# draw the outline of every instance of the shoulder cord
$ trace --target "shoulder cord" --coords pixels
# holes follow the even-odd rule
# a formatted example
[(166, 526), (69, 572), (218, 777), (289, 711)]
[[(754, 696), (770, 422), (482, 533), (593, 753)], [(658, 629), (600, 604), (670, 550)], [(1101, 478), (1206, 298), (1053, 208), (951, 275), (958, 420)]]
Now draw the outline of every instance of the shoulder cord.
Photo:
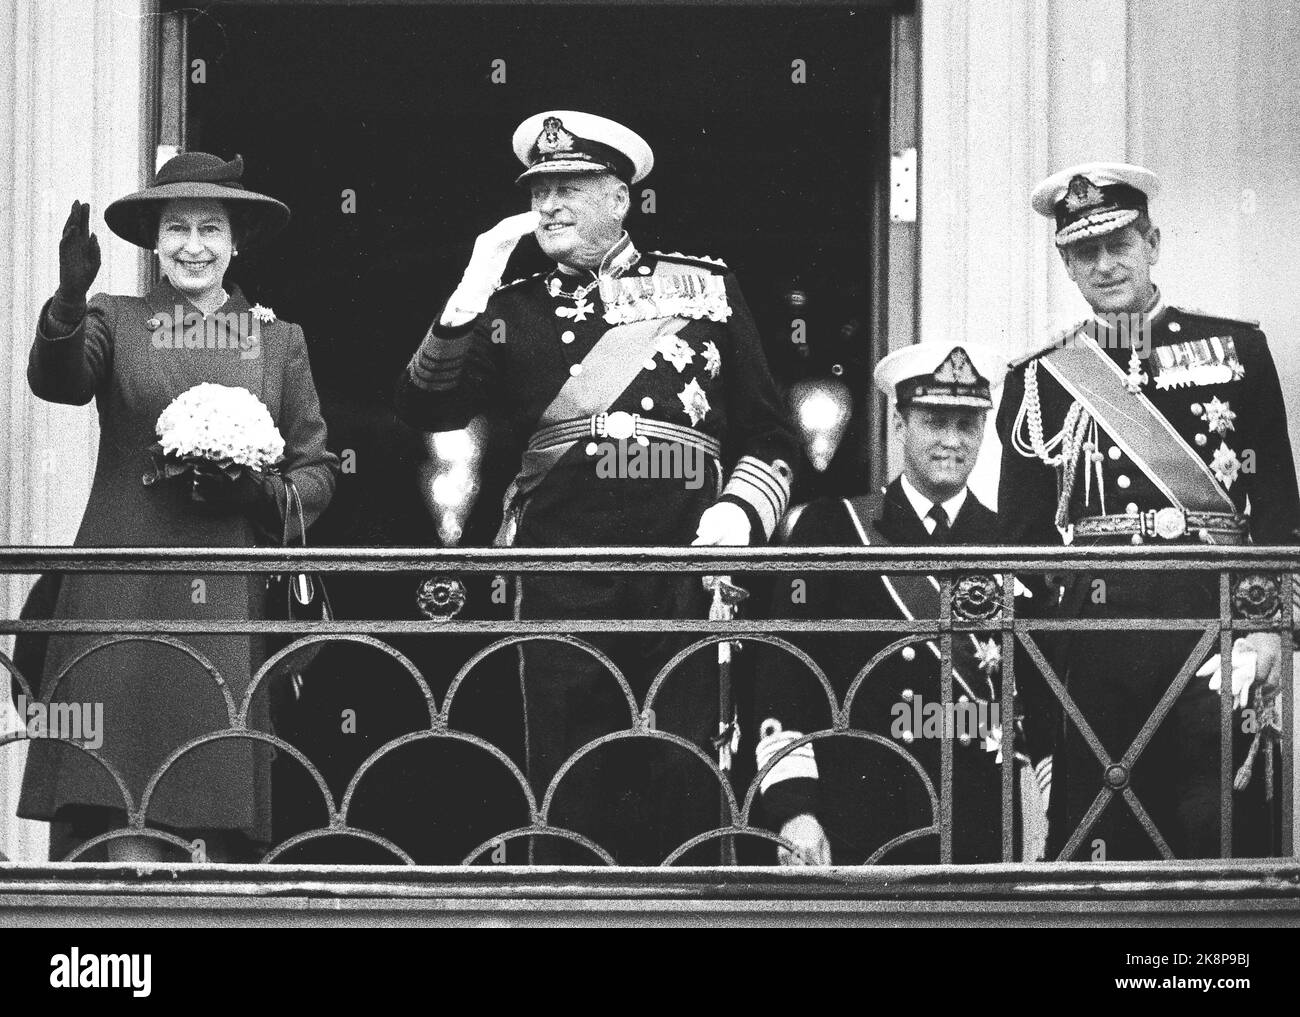
[[(1066, 415), (1062, 428), (1049, 440), (1045, 440), (1037, 376), (1038, 360), (1028, 362), (1025, 371), (1025, 392), (1012, 430), (1012, 446), (1021, 456), (1038, 458), (1046, 465), (1060, 468), (1060, 479), (1055, 524), (1062, 528), (1068, 524), (1068, 510), (1076, 480), (1078, 459), (1084, 450), (1084, 435), (1092, 421), (1079, 401), (1075, 400)], [(1022, 436), (1022, 429), (1027, 430), (1028, 442)], [(1059, 447), (1059, 453), (1051, 454)]]

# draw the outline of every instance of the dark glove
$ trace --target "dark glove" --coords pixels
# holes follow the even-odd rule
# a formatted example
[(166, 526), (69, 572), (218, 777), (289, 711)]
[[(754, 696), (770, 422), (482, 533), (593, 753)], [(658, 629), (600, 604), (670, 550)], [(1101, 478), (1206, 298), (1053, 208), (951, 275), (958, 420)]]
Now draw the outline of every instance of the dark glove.
[(249, 470), (244, 470), (233, 480), (216, 465), (196, 464), (192, 467), (191, 492), (192, 499), (216, 509), (229, 510), (246, 510), (260, 503), (264, 498), (264, 488), (256, 476)]
[(89, 204), (74, 201), (59, 244), (59, 288), (57, 297), (63, 304), (74, 305), (82, 304), (99, 270), (101, 263), (101, 254), (97, 237), (89, 231)]

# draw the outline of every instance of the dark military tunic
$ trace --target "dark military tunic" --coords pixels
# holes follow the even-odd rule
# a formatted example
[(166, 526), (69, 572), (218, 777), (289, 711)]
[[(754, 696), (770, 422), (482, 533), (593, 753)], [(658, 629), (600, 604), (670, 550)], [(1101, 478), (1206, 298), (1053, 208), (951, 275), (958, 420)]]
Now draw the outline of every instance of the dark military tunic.
[[(1248, 514), (1248, 539), (1257, 544), (1294, 544), (1300, 508), (1282, 390), (1264, 335), (1254, 324), (1158, 305), (1150, 317), (1151, 356), (1143, 362), (1143, 393), (1212, 471), (1239, 513)], [(1172, 852), (1180, 858), (1219, 855), (1219, 702), (1204, 678), (1193, 677), (1133, 770), (1132, 787)], [(1126, 751), (1193, 649), (1199, 634), (1110, 631), (1041, 639), (1076, 703), (1114, 761)], [(1030, 365), (1056, 347), (1054, 343), (1010, 372), (997, 423), (1004, 450), (998, 507), (1010, 543), (1057, 544), (1062, 538), (1055, 524), (1061, 469), (1048, 466), (1027, 448), (1026, 374), (1035, 369), (1043, 432), (1049, 438), (1060, 430), (1074, 400), (1048, 371)], [(1064, 618), (1217, 617), (1218, 581), (1214, 573), (1128, 573), (1080, 575), (1067, 582), (1059, 611)], [(1086, 432), (1096, 447), (1085, 447), (1074, 467), (1067, 521), (1138, 514), (1171, 507), (1171, 500), (1125, 453), (1104, 426)], [(1103, 766), (1065, 715), (1060, 718), (1053, 781), (1049, 858), (1060, 853), (1103, 785)], [(1116, 798), (1080, 845), (1076, 858), (1159, 858), (1158, 849), (1123, 800)], [(1118, 334), (1090, 321), (1100, 345), (1126, 375), (1130, 369), (1130, 350)], [(1236, 854), (1267, 852), (1258, 823), (1237, 822)], [(1259, 775), (1234, 806), (1239, 820), (1263, 792)], [(1075, 534), (1077, 545), (1132, 540), (1131, 534), (1108, 538)], [(1205, 539), (1193, 530), (1175, 540), (1191, 544)]]
[[(516, 547), (690, 545), (702, 512), (721, 499), (734, 502), (748, 514), (755, 543), (769, 538), (789, 499), (789, 464), (796, 462), (797, 446), (764, 356), (759, 335), (734, 278), (720, 263), (677, 255), (641, 254), (625, 238), (607, 258), (624, 294), (638, 299), (617, 307), (626, 320), (686, 319), (683, 327), (643, 353), (643, 363), (607, 411), (675, 425), (720, 444), (720, 457), (682, 446), (689, 470), (648, 475), (633, 464), (637, 441), (583, 435), (513, 504)], [(558, 269), (498, 289), (483, 314), (459, 328), (435, 323), (397, 387), (398, 414), (411, 426), (434, 431), (462, 428), (476, 414), (495, 410), (508, 418), (521, 436), (535, 433), (545, 410), (612, 326), (594, 274), (571, 275)], [(550, 822), (584, 833), (613, 850), (619, 861), (657, 863), (690, 834), (718, 825), (717, 795), (704, 792), (715, 780), (680, 748), (635, 746), (614, 742), (575, 762), (558, 789)], [(630, 707), (616, 680), (595, 659), (570, 647), (539, 641), (524, 650), (528, 772), (539, 799), (570, 754), (601, 734), (631, 727)], [(516, 609), (520, 618), (705, 618), (709, 609), (699, 575), (537, 575), (522, 582)], [(708, 743), (717, 726), (716, 667), (703, 652), (683, 666), (654, 705), (656, 729), (681, 734), (713, 755)], [(640, 705), (655, 673), (685, 642), (679, 638), (609, 634), (582, 637), (612, 656)], [(611, 450), (630, 468), (609, 472)], [(592, 861), (585, 853), (563, 860)]]
[[(937, 797), (941, 784), (941, 739), (925, 735), (925, 704), (941, 704), (939, 659), (922, 639), (882, 660), (854, 694), (848, 727), (888, 738), (889, 746), (844, 735), (814, 741), (778, 760), (763, 782), (763, 810), (773, 831), (798, 814), (812, 812), (826, 831), (835, 864), (860, 864), (872, 859), (889, 863), (934, 863), (939, 860), (938, 833), (890, 844), (897, 838), (938, 823), (938, 812), (924, 783), (927, 777)], [(1000, 718), (989, 709), (1001, 695), (997, 671), (980, 667), (992, 633), (979, 633), (980, 655), (970, 633), (955, 634), (953, 700), (984, 710), (985, 732), (968, 730), (978, 713), (957, 714), (953, 731), (953, 859), (958, 862), (1001, 861), (1001, 817)], [(803, 735), (832, 728), (831, 706), (820, 682), (789, 654), (756, 644), (758, 656), (754, 711), (760, 727), (757, 753), (760, 769), (783, 746)], [(777, 579), (772, 608), (773, 616), (805, 618), (899, 619), (905, 617), (878, 574), (811, 572)], [(874, 655), (899, 637), (897, 633), (791, 636), (824, 670), (841, 705), (855, 677)], [(845, 501), (827, 499), (801, 508), (788, 542), (814, 546), (860, 545), (864, 541)], [(873, 509), (879, 535), (895, 545), (936, 545), (896, 479)], [(951, 528), (949, 544), (996, 544), (999, 538), (998, 518), (969, 492)], [(792, 597), (791, 580), (803, 579), (802, 596)]]

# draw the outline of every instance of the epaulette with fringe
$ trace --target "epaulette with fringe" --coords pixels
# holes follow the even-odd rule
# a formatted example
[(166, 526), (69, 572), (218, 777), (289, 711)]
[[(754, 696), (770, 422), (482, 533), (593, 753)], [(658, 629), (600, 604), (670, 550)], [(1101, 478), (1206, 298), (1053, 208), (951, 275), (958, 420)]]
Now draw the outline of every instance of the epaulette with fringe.
[(1008, 366), (1008, 370), (1014, 370), (1056, 348), (1066, 339), (1079, 331), (1090, 319), (1087, 317), (1083, 317), (1056, 331), (1043, 343), (1026, 354), (1011, 361)]
[(670, 252), (650, 251), (655, 257), (677, 262), (707, 266), (716, 271), (724, 272), (729, 271), (728, 266), (720, 259), (703, 256), (686, 255), (679, 252)]
[(1259, 328), (1260, 320), (1220, 314), (1188, 306), (1168, 304), (1170, 310), (1190, 315), (1218, 320), (1231, 322), (1253, 328)]

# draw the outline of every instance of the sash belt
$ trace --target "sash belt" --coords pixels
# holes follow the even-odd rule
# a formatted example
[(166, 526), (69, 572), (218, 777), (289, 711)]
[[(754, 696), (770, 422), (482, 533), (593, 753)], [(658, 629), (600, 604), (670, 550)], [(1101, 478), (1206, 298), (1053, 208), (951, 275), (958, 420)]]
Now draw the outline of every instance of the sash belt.
[(1073, 523), (1075, 537), (1104, 538), (1156, 538), (1169, 541), (1182, 540), (1221, 544), (1243, 544), (1247, 542), (1249, 529), (1246, 517), (1233, 513), (1203, 512), (1186, 511), (1171, 507), (1134, 514), (1092, 516), (1079, 519)]
[(694, 428), (646, 418), (623, 411), (601, 413), (560, 422), (540, 429), (530, 439), (527, 449), (536, 451), (587, 438), (625, 439), (632, 438), (645, 446), (653, 439), (676, 442), (701, 449), (716, 459), (720, 459), (721, 447), (718, 440)]

